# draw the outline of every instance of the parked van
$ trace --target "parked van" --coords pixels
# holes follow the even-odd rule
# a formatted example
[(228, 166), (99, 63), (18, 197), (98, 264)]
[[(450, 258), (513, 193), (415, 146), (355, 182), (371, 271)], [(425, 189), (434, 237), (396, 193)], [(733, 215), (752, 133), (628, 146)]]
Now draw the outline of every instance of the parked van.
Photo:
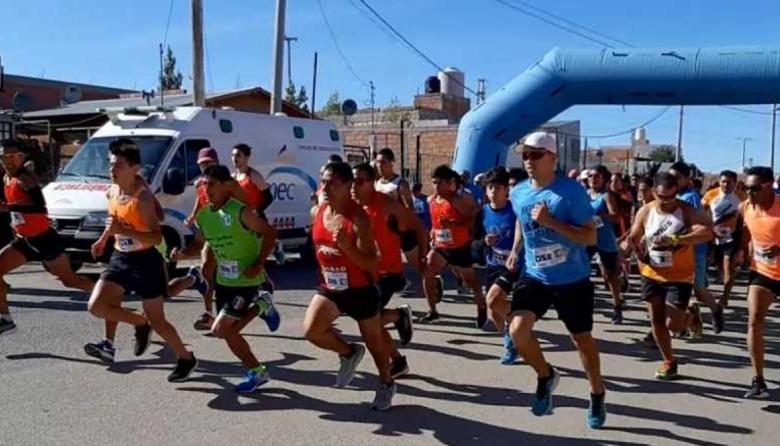
[(185, 246), (194, 231), (183, 222), (192, 209), (196, 197), (194, 182), (200, 173), (197, 163), (198, 151), (206, 146), (216, 149), (221, 163), (232, 167), (231, 148), (241, 142), (252, 147), (251, 165), (263, 174), (269, 184), (274, 200), (266, 212), (270, 224), (277, 228), (285, 250), (297, 250), (307, 244), (310, 221), (311, 195), (317, 188), (319, 170), (331, 154), (344, 155), (339, 133), (329, 121), (272, 116), (225, 109), (186, 107), (165, 110), (162, 106), (103, 110), (111, 119), (92, 135), (60, 172), (55, 181), (47, 185), (43, 190), (52, 224), (62, 235), (75, 266), (91, 261), (89, 250), (104, 228), (107, 216), (106, 192), (111, 183), (108, 164), (108, 145), (117, 138), (130, 138), (140, 147), (142, 165), (141, 173), (148, 182), (165, 210), (165, 219), (162, 225), (163, 235), (169, 248)]

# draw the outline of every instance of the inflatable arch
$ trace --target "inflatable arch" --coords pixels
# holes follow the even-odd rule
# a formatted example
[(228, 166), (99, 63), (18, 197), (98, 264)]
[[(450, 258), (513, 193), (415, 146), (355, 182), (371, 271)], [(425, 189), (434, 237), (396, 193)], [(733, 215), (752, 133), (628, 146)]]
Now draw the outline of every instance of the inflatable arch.
[(764, 104), (780, 103), (780, 47), (742, 47), (738, 48), (701, 48), (670, 50), (652, 49), (552, 50), (540, 60), (464, 116), (459, 125), (453, 167), (459, 171), (466, 169), (475, 174), (505, 163), (508, 147), (525, 135), (571, 106), (580, 104), (587, 105), (689, 105)]

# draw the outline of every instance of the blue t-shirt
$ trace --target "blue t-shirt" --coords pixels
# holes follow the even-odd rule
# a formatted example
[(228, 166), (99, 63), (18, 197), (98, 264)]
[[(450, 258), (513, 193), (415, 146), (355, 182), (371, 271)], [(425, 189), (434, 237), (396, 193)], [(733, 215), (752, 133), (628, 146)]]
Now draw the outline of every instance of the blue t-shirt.
[(464, 186), (471, 193), (477, 204), (481, 204), (484, 196), (484, 191), (482, 187), (474, 183), (470, 183)]
[[(701, 196), (693, 189), (686, 188), (678, 191), (678, 198), (694, 207), (697, 212), (702, 212)], [(703, 243), (695, 245), (694, 250), (697, 263), (706, 262), (707, 252), (707, 243)]]
[(597, 230), (597, 242), (596, 246), (599, 250), (607, 252), (617, 252), (617, 242), (614, 229), (614, 223), (607, 218), (602, 218), (599, 214), (608, 213), (607, 200), (607, 192), (602, 192), (590, 197), (590, 203), (595, 214), (594, 220)]
[(422, 220), (424, 225), (426, 229), (430, 230), (432, 225), (430, 212), (429, 205), (428, 200), (427, 202), (428, 196), (423, 195), (419, 198), (413, 195), (413, 204), (415, 211), (416, 215)]
[(555, 219), (563, 223), (576, 226), (581, 226), (593, 221), (594, 213), (587, 192), (578, 182), (559, 176), (551, 184), (544, 188), (533, 188), (530, 179), (520, 183), (511, 191), (510, 196), (514, 212), (522, 224), (525, 253), (525, 274), (548, 285), (563, 285), (589, 278), (590, 266), (585, 246), (575, 243), (562, 235), (547, 227), (540, 225), (532, 220), (531, 211), (537, 205), (545, 203)]
[(489, 204), (483, 205), (482, 221), (485, 234), (493, 234), (499, 237), (496, 243), (493, 247), (486, 247), (486, 264), (490, 266), (504, 266), (512, 248), (515, 234), (516, 217), (512, 208), (511, 203), (507, 203), (502, 209), (494, 210)]

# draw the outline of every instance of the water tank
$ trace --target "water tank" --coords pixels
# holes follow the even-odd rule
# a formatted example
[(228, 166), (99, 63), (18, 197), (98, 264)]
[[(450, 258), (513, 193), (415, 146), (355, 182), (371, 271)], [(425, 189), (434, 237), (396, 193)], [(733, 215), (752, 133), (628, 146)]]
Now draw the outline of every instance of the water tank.
[(634, 142), (642, 144), (645, 143), (646, 139), (646, 130), (642, 127), (640, 127), (634, 130)]
[(460, 97), (464, 97), (465, 74), (456, 68), (448, 67), (438, 73), (438, 78), (441, 84), (441, 93), (448, 94)]
[(438, 77), (434, 76), (429, 76), (425, 82), (425, 93), (430, 94), (441, 93), (441, 83)]

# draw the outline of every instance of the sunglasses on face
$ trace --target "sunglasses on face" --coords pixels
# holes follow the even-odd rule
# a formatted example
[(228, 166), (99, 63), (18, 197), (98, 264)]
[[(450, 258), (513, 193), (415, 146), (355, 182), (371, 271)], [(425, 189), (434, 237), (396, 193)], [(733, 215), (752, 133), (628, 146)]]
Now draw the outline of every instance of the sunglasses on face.
[(749, 185), (751, 186), (745, 185), (744, 188), (746, 193), (749, 194), (755, 194), (761, 192), (761, 191), (764, 187), (764, 185), (762, 184), (758, 184), (756, 185)]
[(522, 158), (524, 161), (533, 160), (538, 160), (544, 157), (546, 153), (546, 151), (523, 151), (522, 154)]
[(655, 194), (658, 200), (664, 202), (670, 202), (675, 200), (676, 199), (676, 195), (667, 195)]

